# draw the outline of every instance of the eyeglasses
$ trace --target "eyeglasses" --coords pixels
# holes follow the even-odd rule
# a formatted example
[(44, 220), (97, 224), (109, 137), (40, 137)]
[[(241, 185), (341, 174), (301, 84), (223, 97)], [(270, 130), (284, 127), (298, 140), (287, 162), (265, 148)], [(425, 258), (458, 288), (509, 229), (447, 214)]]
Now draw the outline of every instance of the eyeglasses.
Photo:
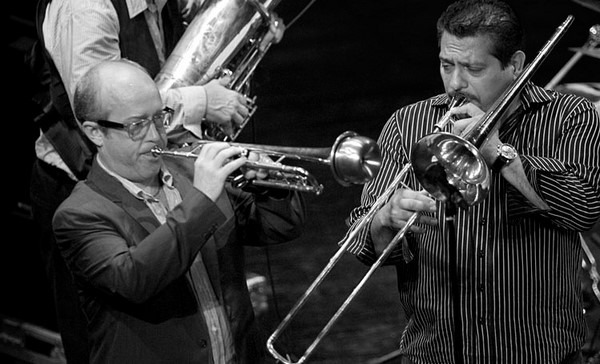
[(169, 126), (171, 122), (174, 110), (166, 106), (163, 110), (149, 118), (145, 118), (129, 123), (121, 123), (105, 120), (97, 120), (96, 123), (101, 126), (108, 128), (126, 130), (129, 136), (133, 140), (138, 140), (143, 138), (148, 131), (150, 124), (153, 123), (159, 132), (164, 131), (165, 127)]

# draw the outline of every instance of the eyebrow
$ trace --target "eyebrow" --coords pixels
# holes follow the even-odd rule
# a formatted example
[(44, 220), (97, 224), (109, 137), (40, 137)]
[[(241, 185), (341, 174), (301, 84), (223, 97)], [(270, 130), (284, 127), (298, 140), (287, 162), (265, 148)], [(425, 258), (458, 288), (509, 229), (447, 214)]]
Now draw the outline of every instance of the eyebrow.
[(448, 58), (442, 57), (440, 55), (439, 60), (446, 63), (450, 63), (452, 64), (457, 63), (462, 66), (471, 67), (485, 67), (486, 64), (483, 62), (467, 63), (469, 62), (455, 62)]

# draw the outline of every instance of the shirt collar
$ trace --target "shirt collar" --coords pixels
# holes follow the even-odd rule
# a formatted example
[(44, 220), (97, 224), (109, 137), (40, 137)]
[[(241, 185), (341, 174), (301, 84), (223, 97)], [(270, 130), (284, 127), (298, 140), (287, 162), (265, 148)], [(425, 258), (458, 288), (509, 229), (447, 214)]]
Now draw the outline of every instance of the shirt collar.
[[(133, 18), (149, 8), (149, 4), (152, 0), (126, 0), (127, 7), (131, 18)], [(159, 14), (165, 5), (167, 0), (154, 0), (154, 3), (156, 4)]]
[[(151, 199), (155, 198), (149, 194), (132, 182), (120, 176), (111, 170), (106, 167), (103, 163), (100, 158), (96, 158), (99, 165), (102, 168), (111, 176), (118, 180), (123, 186), (129, 192), (136, 197), (142, 200), (150, 198)], [(174, 188), (173, 183), (173, 177), (163, 164), (161, 167), (159, 174), (159, 178), (161, 179), (162, 185), (167, 187), (171, 189)]]

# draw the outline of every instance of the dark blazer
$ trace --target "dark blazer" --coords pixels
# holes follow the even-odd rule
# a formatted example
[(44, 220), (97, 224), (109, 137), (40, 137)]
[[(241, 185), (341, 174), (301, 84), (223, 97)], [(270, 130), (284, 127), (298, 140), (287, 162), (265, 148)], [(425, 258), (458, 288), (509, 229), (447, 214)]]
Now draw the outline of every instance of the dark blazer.
[(183, 201), (169, 213), (165, 224), (161, 225), (146, 205), (132, 195), (115, 179), (94, 162), (87, 181), (78, 183), (70, 197), (60, 205), (54, 217), (53, 224), (59, 248), (74, 276), (87, 320), (91, 343), (91, 363), (212, 363), (207, 327), (187, 276), (188, 270), (200, 250), (216, 295), (223, 301), (230, 319), (238, 358), (241, 363), (257, 363), (264, 354), (264, 345), (258, 338), (250, 299), (245, 279), (243, 245), (260, 245), (286, 242), (298, 237), (305, 218), (305, 203), (299, 194), (290, 192), (287, 198), (281, 199), (253, 195), (239, 190), (228, 189), (227, 193), (234, 212), (228, 219), (218, 206), (191, 185), (190, 181), (173, 170), (175, 187), (180, 191)]

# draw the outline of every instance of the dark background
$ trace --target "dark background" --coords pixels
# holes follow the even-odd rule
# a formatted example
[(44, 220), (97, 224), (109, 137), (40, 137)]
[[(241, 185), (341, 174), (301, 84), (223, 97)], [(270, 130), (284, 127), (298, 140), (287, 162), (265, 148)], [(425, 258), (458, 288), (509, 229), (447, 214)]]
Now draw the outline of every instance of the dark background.
[[(273, 45), (254, 76), (258, 108), (252, 122), (239, 139), (261, 144), (305, 147), (330, 147), (337, 136), (348, 129), (375, 139), (387, 118), (401, 106), (443, 91), (438, 69), (435, 21), (450, 1), (382, 0), (370, 1), (322, 0), (316, 2), (287, 30), (281, 44)], [(6, 44), (3, 54), (5, 87), (4, 114), (5, 135), (3, 216), (7, 229), (1, 244), (0, 263), (1, 314), (46, 327), (53, 327), (52, 306), (44, 279), (35, 240), (36, 231), (29, 217), (28, 178), (34, 155), (34, 142), (39, 133), (33, 123), (33, 109), (30, 101), (32, 80), (22, 60), (34, 38), (33, 17), (36, 1), (8, 1)], [(309, 214), (306, 233), (296, 241), (276, 247), (248, 249), (248, 269), (268, 278), (269, 308), (261, 317), (266, 333), (270, 333), (337, 251), (337, 243), (346, 232), (345, 217), (359, 201), (361, 186), (343, 187), (335, 182), (327, 166), (314, 164), (308, 168), (326, 188), (321, 196), (307, 195)], [(395, 350), (404, 325), (404, 316), (397, 299), (394, 269), (384, 267), (378, 270), (352, 302), (314, 353), (312, 363), (363, 363)], [(572, 1), (521, 1), (508, 1), (522, 17), (526, 31), (528, 60), (532, 60), (569, 13), (576, 17), (573, 25), (531, 79), (544, 86), (575, 53), (567, 48), (583, 46), (592, 25), (600, 23), (600, 13)], [(281, 344), (286, 346), (285, 352), (301, 354), (367, 270), (351, 256), (344, 256), (282, 337)], [(584, 56), (566, 76), (562, 82), (600, 82), (600, 60)], [(288, 25), (309, 2), (305, 0), (282, 0), (276, 11)]]

